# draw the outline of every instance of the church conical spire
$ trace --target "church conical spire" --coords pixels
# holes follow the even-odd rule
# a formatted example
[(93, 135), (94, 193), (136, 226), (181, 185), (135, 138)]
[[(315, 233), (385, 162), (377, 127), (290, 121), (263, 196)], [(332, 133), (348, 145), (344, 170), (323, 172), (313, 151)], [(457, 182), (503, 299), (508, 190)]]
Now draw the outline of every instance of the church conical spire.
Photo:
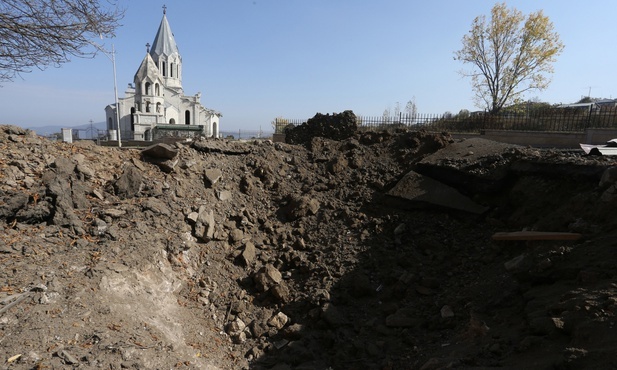
[(149, 52), (159, 69), (160, 74), (163, 78), (166, 86), (171, 88), (182, 89), (182, 59), (180, 54), (173, 34), (166, 16), (166, 6), (163, 6), (163, 17)]
[(152, 58), (150, 54), (146, 53), (146, 55), (136, 73), (134, 77), (134, 82), (138, 85), (149, 77), (153, 80), (157, 79), (159, 75), (158, 67)]
[(179, 53), (178, 47), (177, 47), (174, 36), (169, 25), (166, 15), (166, 9), (164, 6), (164, 11), (162, 20), (154, 40), (151, 50), (152, 57), (156, 60), (160, 56), (164, 55), (169, 56), (174, 53)]

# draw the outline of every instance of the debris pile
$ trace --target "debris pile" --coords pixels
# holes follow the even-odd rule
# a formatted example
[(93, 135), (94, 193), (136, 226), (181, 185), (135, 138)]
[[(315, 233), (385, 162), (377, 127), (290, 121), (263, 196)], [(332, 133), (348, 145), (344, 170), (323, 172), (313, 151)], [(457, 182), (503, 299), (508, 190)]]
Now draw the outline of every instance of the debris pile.
[(310, 142), (313, 137), (323, 137), (335, 140), (343, 140), (353, 136), (358, 129), (357, 119), (353, 111), (348, 110), (341, 113), (325, 114), (318, 113), (301, 125), (291, 128), (285, 130), (286, 138), (286, 142), (290, 144), (306, 144)]
[[(6, 368), (58, 368), (343, 369), (353, 368), (396, 369), (483, 368), (607, 368), (614, 364), (617, 287), (615, 283), (614, 222), (612, 215), (617, 198), (615, 169), (610, 159), (511, 146), (479, 139), (455, 140), (449, 135), (419, 131), (375, 132), (344, 131), (332, 126), (356, 124), (350, 112), (314, 118), (324, 122), (293, 136), (301, 145), (257, 141), (244, 143), (207, 139), (136, 149), (106, 148), (84, 140), (71, 144), (48, 141), (16, 126), (0, 126), (0, 265), (0, 360)], [(520, 230), (581, 233), (581, 240), (493, 241), (493, 233)]]

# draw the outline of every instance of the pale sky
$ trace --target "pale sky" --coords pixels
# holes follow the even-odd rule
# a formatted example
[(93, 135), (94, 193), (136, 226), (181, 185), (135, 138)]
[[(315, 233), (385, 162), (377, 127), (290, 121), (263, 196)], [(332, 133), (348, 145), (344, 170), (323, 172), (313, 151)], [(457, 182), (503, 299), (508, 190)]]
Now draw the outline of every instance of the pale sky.
[[(152, 43), (163, 15), (162, 6), (167, 5), (167, 17), (183, 59), (183, 86), (186, 95), (202, 92), (202, 105), (221, 112), (221, 131), (270, 129), (270, 122), (276, 117), (307, 119), (319, 112), (324, 114), (352, 110), (358, 115), (378, 116), (399, 102), (402, 108), (414, 96), (419, 113), (428, 114), (457, 113), (462, 109), (475, 110), (470, 81), (457, 73), (466, 66), (452, 58), (476, 15), (488, 15), (495, 2), (479, 0), (183, 0), (120, 0), (120, 5), (126, 9), (126, 15), (115, 39), (99, 40), (108, 49), (115, 45), (119, 97), (122, 97), (146, 53), (146, 43)], [(566, 48), (556, 62), (551, 84), (547, 90), (531, 93), (528, 97), (551, 103), (571, 103), (590, 93), (593, 98), (616, 98), (617, 48), (612, 40), (616, 27), (617, 1), (529, 0), (513, 0), (506, 3), (526, 13), (541, 10), (551, 19)], [(2, 106), (0, 124), (14, 124), (26, 127), (61, 125), (67, 127), (105, 120), (104, 106), (114, 102), (112, 63), (102, 54), (93, 59), (75, 59), (59, 68), (34, 71), (0, 87)]]

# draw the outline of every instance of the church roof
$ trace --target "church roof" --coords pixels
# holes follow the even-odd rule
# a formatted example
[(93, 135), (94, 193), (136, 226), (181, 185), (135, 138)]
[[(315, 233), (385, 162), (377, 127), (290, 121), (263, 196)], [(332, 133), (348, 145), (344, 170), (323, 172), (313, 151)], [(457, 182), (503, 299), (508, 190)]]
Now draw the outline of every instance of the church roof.
[(135, 75), (134, 80), (141, 80), (145, 79), (145, 77), (149, 76), (153, 77), (158, 75), (159, 71), (157, 66), (152, 57), (149, 53), (147, 53), (141, 64), (138, 70)]
[(170, 27), (165, 13), (164, 12), (159, 28), (155, 37), (151, 51), (151, 53), (155, 58), (162, 55), (166, 55), (168, 56), (174, 53), (179, 53), (179, 51), (175, 41), (175, 39)]

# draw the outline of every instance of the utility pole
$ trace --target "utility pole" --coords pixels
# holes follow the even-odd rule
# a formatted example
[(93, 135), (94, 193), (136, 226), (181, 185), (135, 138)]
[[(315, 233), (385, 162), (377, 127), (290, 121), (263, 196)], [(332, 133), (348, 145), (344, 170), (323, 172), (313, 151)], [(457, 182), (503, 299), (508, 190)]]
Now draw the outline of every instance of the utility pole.
[(115, 51), (114, 44), (112, 44), (111, 59), (113, 67), (114, 83), (114, 90), (116, 110), (117, 129), (118, 141), (118, 145), (119, 149), (122, 146), (121, 141), (121, 131), (120, 122), (119, 105), (117, 87), (116, 69), (115, 56)]
[(115, 59), (115, 51), (114, 44), (112, 44), (111, 52), (105, 50), (102, 46), (92, 42), (89, 43), (105, 55), (111, 60), (113, 66), (114, 88), (116, 119), (117, 135), (118, 145), (119, 149), (122, 145), (121, 138), (120, 117), (118, 96), (117, 89), (116, 66)]

